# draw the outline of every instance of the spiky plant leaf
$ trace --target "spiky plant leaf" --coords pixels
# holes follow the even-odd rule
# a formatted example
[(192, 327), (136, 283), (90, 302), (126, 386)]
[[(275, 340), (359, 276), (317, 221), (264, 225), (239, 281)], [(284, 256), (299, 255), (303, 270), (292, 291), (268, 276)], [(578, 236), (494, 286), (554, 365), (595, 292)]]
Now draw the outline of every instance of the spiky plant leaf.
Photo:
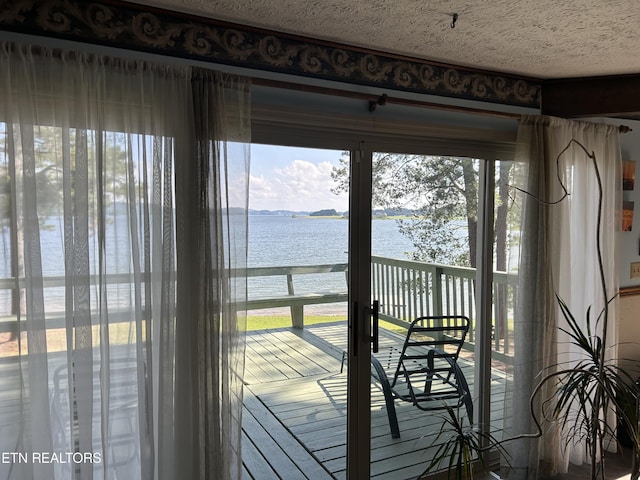
[[(448, 480), (455, 478), (456, 480), (473, 479), (474, 460), (479, 458), (481, 466), (485, 468), (483, 455), (481, 453), (495, 448), (504, 458), (508, 458), (508, 453), (498, 440), (490, 432), (481, 432), (472, 425), (466, 426), (454, 408), (448, 405), (444, 405), (445, 414), (441, 415), (443, 421), (435, 438), (434, 443), (440, 440), (444, 440), (443, 444), (439, 445), (423, 474), (431, 473), (445, 466)], [(483, 447), (484, 443), (488, 446)]]

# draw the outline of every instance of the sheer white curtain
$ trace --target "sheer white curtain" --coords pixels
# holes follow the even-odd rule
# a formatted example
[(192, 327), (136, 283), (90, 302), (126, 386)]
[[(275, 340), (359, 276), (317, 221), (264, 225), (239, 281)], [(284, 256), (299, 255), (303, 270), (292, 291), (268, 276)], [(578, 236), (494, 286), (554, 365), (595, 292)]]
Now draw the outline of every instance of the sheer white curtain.
[(249, 131), (248, 124), (249, 86), (245, 80), (212, 72), (78, 53), (37, 49), (5, 43), (0, 46), (0, 333), (0, 479), (112, 479), (239, 478), (241, 473), (240, 444), (246, 289), (246, 250)]
[[(516, 200), (521, 206), (520, 254), (518, 273), (519, 279), (515, 318), (515, 351), (514, 380), (506, 404), (506, 418), (511, 419), (511, 425), (507, 424), (507, 437), (537, 431), (528, 410), (530, 394), (542, 377), (556, 369), (568, 368), (582, 357), (560, 329), (567, 326), (560, 312), (556, 294), (564, 300), (573, 314), (586, 325), (587, 310), (590, 306), (594, 320), (604, 306), (596, 249), (598, 190), (595, 170), (592, 161), (573, 140), (581, 143), (587, 151), (595, 153), (604, 191), (601, 239), (608, 299), (617, 293), (616, 246), (621, 192), (619, 128), (609, 125), (573, 121), (550, 117), (526, 116), (520, 120), (515, 166), (519, 169), (519, 188), (528, 193), (516, 192)], [(512, 455), (510, 461), (513, 469), (506, 477), (527, 479), (544, 478), (552, 473), (566, 471), (569, 462), (580, 464), (588, 460), (584, 444), (571, 444), (567, 450), (563, 435), (567, 433), (556, 425), (545, 424), (543, 438), (512, 442), (508, 447)], [(608, 354), (615, 357), (616, 302), (610, 304), (610, 316), (607, 343), (612, 346)], [(570, 194), (557, 204), (550, 205), (563, 197), (563, 183)], [(549, 389), (541, 391), (540, 399), (549, 398)], [(539, 403), (536, 408), (540, 417)]]

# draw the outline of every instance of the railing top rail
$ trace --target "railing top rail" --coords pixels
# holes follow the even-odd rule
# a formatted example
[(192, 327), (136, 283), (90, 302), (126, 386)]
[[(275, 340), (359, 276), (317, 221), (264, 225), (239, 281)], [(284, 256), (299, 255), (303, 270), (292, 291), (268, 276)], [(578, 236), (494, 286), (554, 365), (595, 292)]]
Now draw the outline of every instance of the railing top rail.
[[(106, 284), (117, 284), (132, 283), (133, 273), (114, 273), (112, 274), (107, 274), (102, 277)], [(62, 275), (42, 275), (43, 287), (64, 287), (70, 279), (66, 276)], [(15, 278), (15, 277), (0, 278), (0, 290), (10, 290), (16, 288), (16, 281), (19, 288), (24, 288), (24, 277)], [(96, 284), (99, 277), (98, 273), (90, 275), (80, 276), (76, 275), (72, 277), (75, 281), (84, 283), (84, 280), (89, 279), (89, 283)], [(146, 274), (142, 272), (141, 276), (146, 279)]]
[[(446, 275), (452, 275), (471, 279), (475, 278), (476, 272), (476, 268), (439, 264), (419, 261), (378, 256), (372, 256), (372, 263), (377, 263), (392, 266), (435, 273), (437, 271)], [(495, 281), (500, 280), (506, 281), (509, 277), (515, 277), (515, 274), (511, 274), (503, 271), (493, 271), (493, 277)]]
[[(335, 264), (306, 265), (251, 267), (247, 269), (246, 276), (253, 277), (325, 273), (344, 272), (348, 271), (348, 263), (337, 263)], [(404, 268), (433, 272), (439, 271), (444, 274), (453, 275), (468, 278), (474, 278), (476, 272), (475, 268), (445, 265), (409, 260), (377, 256), (371, 256), (372, 263), (376, 263)], [(130, 283), (133, 276), (132, 272), (120, 274), (108, 274), (103, 277), (108, 284), (124, 283)], [(59, 287), (65, 285), (68, 278), (63, 275), (43, 276), (44, 287)], [(0, 278), (0, 290), (8, 290), (16, 288), (16, 279), (10, 277)], [(494, 275), (494, 280), (505, 280), (515, 275), (497, 271)], [(19, 288), (24, 288), (24, 278), (17, 279)], [(89, 275), (90, 282), (95, 284), (98, 275)], [(236, 274), (239, 270), (231, 269), (230, 276)]]
[(407, 267), (416, 269), (416, 267), (421, 267), (418, 269), (433, 270), (437, 269), (448, 270), (453, 270), (463, 272), (475, 273), (476, 269), (469, 267), (454, 266), (434, 263), (412, 260), (377, 256), (373, 255), (371, 258), (373, 263), (377, 262), (391, 265)]
[[(306, 265), (286, 266), (264, 267), (251, 267), (247, 269), (247, 277), (273, 276), (292, 274), (309, 274), (320, 273), (343, 272), (347, 271), (348, 267), (348, 263), (340, 263), (336, 264)], [(65, 275), (42, 276), (43, 287), (64, 287), (69, 279)], [(113, 274), (107, 274), (102, 277), (107, 284), (132, 283), (133, 273)], [(16, 281), (18, 288), (24, 288), (24, 277), (19, 277), (17, 281), (15, 277), (0, 278), (0, 290), (10, 290), (16, 288)], [(85, 277), (93, 284), (97, 283), (99, 275), (92, 274)], [(229, 272), (233, 276), (239, 270), (233, 269)], [(81, 280), (76, 275), (75, 279)], [(142, 276), (146, 275), (143, 271)]]
[(293, 274), (309, 274), (320, 273), (343, 272), (347, 271), (348, 267), (348, 263), (341, 263), (337, 264), (305, 265), (288, 266), (258, 267), (251, 267), (247, 269), (247, 277), (264, 276), (271, 276)]

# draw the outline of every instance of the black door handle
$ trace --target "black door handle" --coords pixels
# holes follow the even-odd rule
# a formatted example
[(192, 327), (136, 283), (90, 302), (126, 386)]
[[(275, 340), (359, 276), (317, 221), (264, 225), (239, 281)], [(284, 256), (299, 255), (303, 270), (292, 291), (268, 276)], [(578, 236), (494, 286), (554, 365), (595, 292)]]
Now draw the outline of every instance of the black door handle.
[(371, 337), (372, 349), (373, 353), (377, 353), (379, 350), (379, 301), (374, 299), (370, 312), (372, 316), (372, 328)]

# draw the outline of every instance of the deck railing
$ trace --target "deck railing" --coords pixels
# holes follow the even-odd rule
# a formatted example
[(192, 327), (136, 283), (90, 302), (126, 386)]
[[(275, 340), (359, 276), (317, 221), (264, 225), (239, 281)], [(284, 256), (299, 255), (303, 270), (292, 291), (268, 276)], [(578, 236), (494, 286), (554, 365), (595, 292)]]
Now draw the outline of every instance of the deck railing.
[[(475, 287), (476, 269), (373, 256), (372, 261), (372, 297), (380, 301), (380, 319), (405, 327), (415, 318), (419, 316), (448, 314), (468, 316), (472, 322), (467, 341), (471, 344), (475, 343), (477, 320), (475, 298)], [(515, 288), (509, 280), (513, 280), (506, 272), (493, 272), (493, 300), (492, 331), (494, 359), (508, 361), (513, 352), (513, 310), (508, 306), (514, 303), (507, 300), (515, 295)]]
[[(476, 326), (475, 287), (475, 269), (374, 256), (372, 260), (372, 297), (380, 301), (380, 318), (405, 328), (416, 316), (445, 314), (466, 315), (471, 319), (472, 325), (468, 338), (470, 343), (474, 343)], [(301, 266), (257, 267), (248, 269), (248, 278), (262, 278), (272, 285), (282, 283), (285, 288), (280, 294), (256, 295), (250, 290), (247, 306), (248, 310), (283, 307), (290, 307), (293, 327), (303, 328), (304, 322), (304, 306), (325, 303), (347, 302), (347, 264), (330, 264), (328, 265)], [(513, 326), (513, 312), (507, 306), (514, 303), (506, 300), (516, 294), (506, 273), (495, 272), (493, 276), (493, 340), (494, 358), (512, 355)], [(64, 276), (44, 278), (45, 295), (48, 305), (60, 305), (60, 311), (47, 311), (47, 328), (60, 328), (64, 326)], [(129, 275), (107, 275), (106, 281), (110, 289), (115, 289), (113, 297), (134, 295)], [(307, 277), (312, 274), (335, 275), (333, 286), (327, 288), (321, 280), (311, 282), (312, 288), (302, 289), (293, 285), (304, 283), (300, 277)], [(0, 332), (11, 331), (15, 321), (15, 315), (0, 316)], [(0, 295), (10, 295), (16, 284), (13, 279), (0, 279)], [(109, 319), (117, 321), (118, 312), (112, 312)], [(126, 308), (121, 312), (122, 320), (127, 320)], [(23, 282), (19, 281), (19, 288), (23, 288)], [(129, 304), (125, 298), (123, 305)]]
[[(476, 269), (373, 256), (371, 265), (372, 297), (380, 301), (380, 319), (405, 328), (417, 316), (447, 314), (468, 316), (472, 322), (468, 338), (468, 348), (472, 349), (475, 342), (477, 322), (475, 299)], [(343, 302), (347, 300), (346, 282), (333, 290), (328, 290), (321, 285), (312, 293), (299, 294), (294, 285), (297, 277), (321, 272), (341, 275), (346, 280), (347, 264), (249, 268), (248, 277), (272, 277), (271, 282), (286, 284), (288, 294), (253, 297), (249, 291), (248, 310), (290, 306), (293, 327), (303, 328), (304, 322), (303, 306), (313, 304)], [(515, 288), (510, 284), (508, 274), (501, 272), (493, 272), (493, 309), (492, 322), (494, 359), (508, 361), (512, 354), (513, 330), (513, 315), (507, 299), (515, 294)]]
[[(323, 265), (302, 266), (256, 267), (247, 269), (247, 278), (252, 279), (267, 279), (276, 278), (269, 280), (266, 291), (270, 292), (266, 295), (258, 288), (252, 289), (250, 284), (246, 309), (251, 310), (285, 307), (289, 307), (291, 311), (292, 327), (297, 328), (303, 328), (304, 322), (304, 306), (309, 305), (340, 303), (348, 301), (347, 284), (347, 263)], [(312, 288), (302, 288), (299, 281), (297, 286), (294, 278), (299, 279), (303, 276), (324, 276), (324, 278), (316, 277)], [(286, 294), (270, 293), (284, 285), (277, 285), (278, 281), (283, 283), (286, 278)], [(341, 278), (326, 278), (337, 275)]]

